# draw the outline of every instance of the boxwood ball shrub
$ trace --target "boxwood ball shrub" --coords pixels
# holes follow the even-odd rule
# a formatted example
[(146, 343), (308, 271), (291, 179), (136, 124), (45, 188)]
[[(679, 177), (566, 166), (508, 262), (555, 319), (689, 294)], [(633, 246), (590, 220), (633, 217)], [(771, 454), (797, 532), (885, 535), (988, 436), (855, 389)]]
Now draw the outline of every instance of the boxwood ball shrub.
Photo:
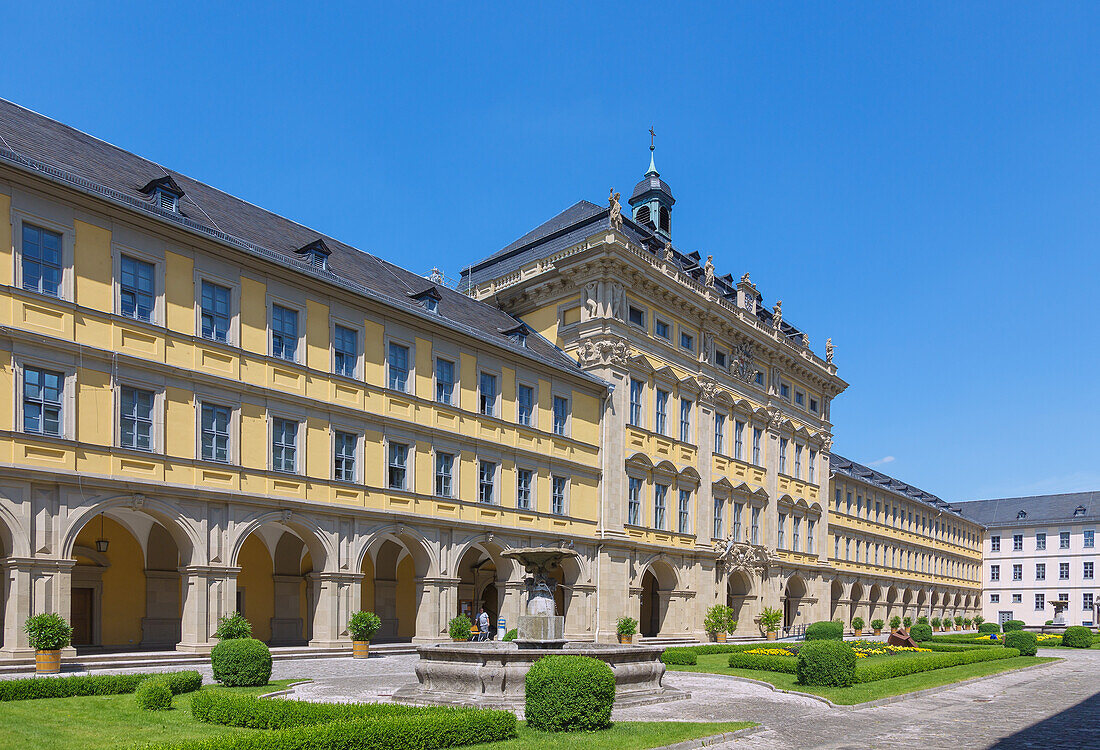
[(1035, 633), (1020, 630), (1022, 631), (1010, 631), (1004, 638), (1004, 645), (1009, 648), (1014, 648), (1019, 650), (1022, 656), (1033, 656), (1037, 653), (1038, 639)]
[(1007, 620), (1003, 625), (1003, 631), (1006, 633), (1013, 631), (1023, 630), (1025, 623), (1020, 620)]
[(842, 641), (823, 640), (807, 643), (799, 649), (796, 671), (798, 682), (805, 685), (848, 687), (855, 683), (856, 654), (854, 650)]
[(1000, 626), (998, 623), (990, 622), (984, 622), (978, 627), (979, 633), (983, 634), (996, 633), (1000, 633)]
[(923, 623), (919, 623), (912, 626), (910, 634), (914, 641), (921, 642), (929, 640), (932, 636), (932, 629), (930, 625)]
[(235, 638), (219, 642), (211, 651), (211, 660), (214, 679), (229, 687), (264, 686), (269, 681), (272, 667), (272, 659), (270, 651), (263, 642), (249, 638)]
[(1074, 648), (1090, 648), (1092, 644), (1092, 634), (1089, 628), (1082, 626), (1072, 626), (1067, 628), (1063, 635), (1061, 645)]
[(152, 711), (165, 710), (171, 707), (172, 701), (172, 692), (166, 679), (159, 677), (141, 681), (135, 692), (135, 700), (139, 708)]
[(595, 658), (576, 655), (552, 655), (540, 659), (533, 664), (525, 677), (525, 713), (528, 726), (540, 731), (592, 731), (609, 727), (612, 708), (615, 697), (615, 680), (613, 672), (607, 664)]
[(842, 640), (844, 627), (842, 623), (834, 621), (819, 621), (810, 624), (806, 628), (804, 637), (805, 641), (832, 640)]

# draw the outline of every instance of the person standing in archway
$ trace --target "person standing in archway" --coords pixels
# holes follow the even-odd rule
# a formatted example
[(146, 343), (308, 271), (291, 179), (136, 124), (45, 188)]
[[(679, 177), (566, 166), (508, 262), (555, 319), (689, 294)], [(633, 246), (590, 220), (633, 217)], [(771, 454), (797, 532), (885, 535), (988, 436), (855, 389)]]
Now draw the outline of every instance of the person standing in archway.
[(479, 640), (487, 640), (492, 638), (489, 628), (489, 617), (484, 607), (485, 606), (480, 606), (477, 621), (477, 625), (479, 633)]

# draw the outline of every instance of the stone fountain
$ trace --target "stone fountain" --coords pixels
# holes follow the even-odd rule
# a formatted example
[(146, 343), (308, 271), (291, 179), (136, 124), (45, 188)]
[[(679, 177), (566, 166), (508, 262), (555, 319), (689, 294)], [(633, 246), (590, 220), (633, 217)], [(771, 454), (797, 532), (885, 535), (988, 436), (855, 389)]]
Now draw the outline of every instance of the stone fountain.
[(659, 659), (664, 647), (605, 644), (567, 640), (564, 636), (564, 617), (556, 612), (554, 597), (557, 581), (552, 575), (564, 559), (578, 556), (572, 549), (549, 547), (511, 549), (502, 554), (525, 567), (527, 599), (524, 615), (519, 616), (516, 641), (454, 642), (417, 647), (420, 659), (415, 668), (418, 682), (404, 686), (392, 694), (395, 701), (420, 704), (449, 705), (518, 709), (524, 706), (524, 679), (532, 664), (542, 657), (555, 654), (583, 655), (600, 659), (612, 668), (616, 682), (616, 706), (635, 705), (688, 698), (689, 693), (661, 685), (666, 667)]

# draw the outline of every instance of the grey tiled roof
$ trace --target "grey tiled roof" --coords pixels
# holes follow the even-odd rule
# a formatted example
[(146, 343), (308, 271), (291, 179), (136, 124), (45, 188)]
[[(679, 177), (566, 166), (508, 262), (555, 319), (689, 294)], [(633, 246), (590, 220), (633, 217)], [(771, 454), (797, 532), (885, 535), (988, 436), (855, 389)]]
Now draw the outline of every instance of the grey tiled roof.
[(660, 177), (658, 173), (654, 172), (649, 172), (636, 185), (633, 190), (630, 200), (631, 202), (650, 191), (657, 191), (663, 193), (674, 202), (671, 190), (667, 184)]
[[(424, 278), (373, 255), (65, 125), (0, 98), (0, 160), (186, 228), (190, 230), (364, 295), (370, 302), (388, 305), (431, 318), (436, 324), (471, 335), (489, 343), (594, 381), (570, 358), (542, 336), (530, 336), (523, 348), (500, 332), (517, 326), (518, 320), (498, 308), (477, 301), (451, 289), (441, 287), (438, 315), (426, 311), (407, 295), (424, 290), (430, 283)], [(183, 192), (178, 215), (154, 206), (150, 197), (141, 191), (151, 180), (171, 177)], [(309, 265), (296, 251), (321, 238), (330, 251), (327, 271)]]
[(939, 510), (958, 514), (957, 506), (946, 502), (937, 496), (875, 470), (869, 467), (834, 453), (830, 453), (830, 469), (833, 473), (849, 477), (878, 487), (886, 491), (903, 495), (909, 498), (929, 505)]
[[(1084, 492), (971, 501), (957, 503), (962, 514), (986, 526), (1023, 526), (1036, 523), (1051, 522), (1100, 522), (1100, 491)], [(1074, 516), (1079, 507), (1085, 508), (1081, 516)], [(1021, 511), (1027, 515), (1023, 518), (1018, 517)]]

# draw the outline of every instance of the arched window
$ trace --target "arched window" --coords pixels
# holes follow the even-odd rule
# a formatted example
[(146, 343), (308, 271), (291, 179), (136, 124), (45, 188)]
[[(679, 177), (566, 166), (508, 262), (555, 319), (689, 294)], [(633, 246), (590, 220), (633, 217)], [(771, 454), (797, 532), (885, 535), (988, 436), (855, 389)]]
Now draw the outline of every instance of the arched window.
[(651, 216), (650, 207), (647, 205), (642, 205), (637, 210), (635, 216), (635, 221), (640, 224), (644, 225), (650, 222)]
[(659, 210), (659, 229), (665, 232), (670, 232), (670, 212), (668, 208), (662, 205)]

